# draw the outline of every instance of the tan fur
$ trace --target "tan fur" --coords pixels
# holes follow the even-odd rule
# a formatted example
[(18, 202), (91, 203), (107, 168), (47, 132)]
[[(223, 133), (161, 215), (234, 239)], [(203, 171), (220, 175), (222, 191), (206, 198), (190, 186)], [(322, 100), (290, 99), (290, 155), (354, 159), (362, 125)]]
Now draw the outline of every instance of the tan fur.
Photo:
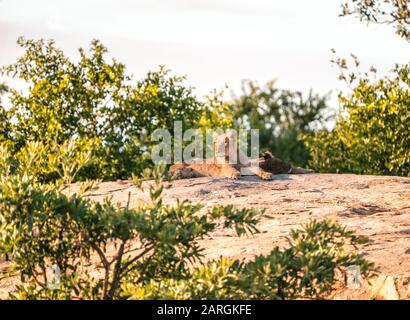
[[(192, 163), (188, 164), (184, 163), (178, 163), (171, 166), (170, 171), (174, 177), (178, 179), (208, 176), (217, 177), (225, 177), (233, 179), (240, 179), (241, 174), (240, 170), (246, 167), (250, 174), (255, 174), (265, 180), (269, 180), (272, 179), (272, 173), (265, 171), (259, 167), (252, 167), (248, 158), (241, 153), (237, 146), (236, 136), (231, 132), (217, 136), (214, 138), (214, 154), (213, 159), (209, 159), (202, 163)], [(235, 162), (235, 164), (229, 163), (231, 159)], [(239, 163), (240, 159), (245, 161)]]
[(227, 165), (218, 164), (210, 163), (195, 163), (187, 164), (183, 163), (179, 163), (171, 166), (169, 172), (173, 174), (174, 179), (194, 178), (197, 177), (225, 177), (233, 179), (239, 179), (241, 175), (239, 171), (235, 168), (231, 166)]
[[(265, 152), (262, 158), (251, 160), (237, 148), (230, 148), (230, 146), (237, 146), (236, 136), (231, 132), (217, 136), (214, 140), (214, 155), (212, 159), (208, 159), (204, 161), (194, 162), (189, 164), (185, 163), (178, 163), (171, 166), (169, 172), (177, 179), (201, 177), (225, 177), (233, 179), (240, 179), (241, 175), (241, 171), (247, 175), (256, 175), (265, 180), (271, 180), (273, 174), (300, 174), (313, 173), (312, 170), (294, 167), (282, 160), (274, 157), (270, 152)], [(231, 164), (229, 160), (233, 160), (235, 164)]]

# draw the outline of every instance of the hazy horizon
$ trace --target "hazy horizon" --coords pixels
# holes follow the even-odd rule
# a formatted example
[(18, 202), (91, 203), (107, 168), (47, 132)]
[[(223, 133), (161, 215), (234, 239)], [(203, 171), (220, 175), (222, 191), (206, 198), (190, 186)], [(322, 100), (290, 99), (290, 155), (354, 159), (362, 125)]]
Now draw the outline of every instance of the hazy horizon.
[(79, 47), (87, 48), (92, 39), (96, 38), (109, 48), (110, 55), (126, 65), (128, 73), (139, 79), (149, 70), (156, 70), (159, 65), (164, 65), (176, 75), (188, 75), (187, 83), (195, 88), (198, 95), (209, 93), (213, 89), (222, 89), (226, 84), (235, 91), (239, 91), (242, 79), (256, 80), (261, 84), (272, 79), (278, 79), (278, 87), (306, 92), (310, 89), (320, 94), (345, 88), (344, 84), (337, 80), (338, 71), (329, 63), (332, 56), (330, 49), (335, 48), (339, 57), (352, 53), (357, 54), (364, 66), (373, 65), (383, 74), (397, 63), (403, 63), (409, 60), (410, 47), (407, 42), (394, 34), (394, 30), (386, 26), (367, 25), (352, 17), (346, 18), (339, 17), (341, 0), (307, 2), (299, 0), (276, 2), (264, 0), (249, 1), (235, 0), (160, 0), (120, 1), (103, 0), (73, 1), (56, 1), (0, 0), (0, 38), (1, 44), (0, 65), (13, 63), (22, 51), (16, 44), (17, 37), (55, 39), (57, 46), (62, 48), (68, 56), (75, 57)]

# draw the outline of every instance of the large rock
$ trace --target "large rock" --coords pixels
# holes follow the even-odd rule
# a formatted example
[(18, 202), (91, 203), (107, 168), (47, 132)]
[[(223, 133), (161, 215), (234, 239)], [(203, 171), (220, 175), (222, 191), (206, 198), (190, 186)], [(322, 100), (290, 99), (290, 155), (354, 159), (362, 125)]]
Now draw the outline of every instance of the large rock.
[[(361, 234), (369, 237), (370, 242), (360, 248), (361, 253), (378, 265), (382, 274), (398, 277), (410, 277), (410, 178), (382, 176), (365, 176), (349, 174), (316, 174), (296, 175), (277, 175), (273, 181), (262, 181), (252, 177), (236, 180), (209, 178), (199, 178), (174, 181), (172, 187), (164, 192), (164, 201), (170, 203), (179, 198), (201, 203), (206, 207), (223, 204), (231, 204), (241, 207), (251, 207), (265, 209), (270, 217), (262, 219), (259, 228), (261, 232), (253, 237), (237, 239), (231, 232), (219, 230), (209, 239), (202, 240), (202, 244), (206, 249), (205, 253), (208, 258), (216, 258), (222, 254), (236, 258), (250, 258), (257, 254), (268, 253), (274, 245), (286, 245), (286, 237), (290, 229), (296, 228), (302, 223), (315, 219), (332, 218)], [(107, 196), (113, 196), (114, 200), (125, 206), (128, 200), (128, 193), (131, 192), (132, 200), (147, 200), (147, 194), (143, 194), (128, 181), (102, 183), (97, 191), (93, 191), (89, 196), (98, 201)]]
[[(358, 248), (366, 258), (376, 263), (382, 276), (373, 280), (371, 284), (364, 283), (360, 289), (350, 289), (340, 282), (331, 297), (342, 299), (410, 299), (410, 178), (399, 177), (365, 176), (346, 174), (309, 174), (307, 175), (278, 175), (271, 181), (262, 181), (252, 177), (237, 180), (206, 178), (199, 178), (173, 181), (173, 187), (164, 191), (164, 202), (172, 203), (177, 199), (188, 199), (202, 204), (206, 207), (224, 204), (232, 204), (239, 207), (251, 207), (265, 209), (269, 217), (262, 219), (259, 226), (260, 233), (252, 237), (237, 238), (232, 231), (216, 230), (209, 238), (202, 240), (201, 244), (205, 249), (206, 258), (213, 259), (221, 255), (236, 258), (250, 259), (257, 254), (268, 254), (274, 245), (285, 246), (289, 231), (312, 219), (332, 218), (361, 234), (369, 237), (370, 242)], [(127, 204), (129, 193), (131, 193), (131, 201), (146, 201), (148, 196), (137, 189), (128, 181), (102, 182), (97, 189), (87, 196), (99, 202), (109, 195), (123, 207)], [(79, 187), (74, 185), (69, 188), (69, 192), (75, 192)], [(0, 284), (0, 293), (4, 283)]]

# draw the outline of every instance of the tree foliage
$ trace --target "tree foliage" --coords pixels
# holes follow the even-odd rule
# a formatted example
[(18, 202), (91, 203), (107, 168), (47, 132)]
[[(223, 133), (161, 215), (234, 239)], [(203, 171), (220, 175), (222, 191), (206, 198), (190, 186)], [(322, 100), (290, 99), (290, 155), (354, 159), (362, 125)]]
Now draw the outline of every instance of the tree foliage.
[(306, 165), (310, 157), (301, 137), (302, 134), (310, 132), (316, 127), (323, 125), (327, 119), (327, 101), (328, 97), (321, 97), (310, 92), (307, 98), (299, 91), (282, 90), (276, 87), (275, 82), (271, 81), (262, 86), (255, 82), (247, 80), (243, 82), (241, 95), (234, 97), (232, 104), (234, 121), (236, 126), (246, 128), (259, 129), (260, 144), (260, 148), (271, 151), (274, 155), (284, 160), (300, 166)]
[(407, 0), (347, 0), (342, 5), (342, 16), (353, 15), (367, 22), (392, 25), (396, 29), (396, 33), (408, 41), (410, 41), (410, 2)]
[[(347, 59), (341, 58), (332, 61), (339, 67), (340, 73), (339, 79), (346, 82), (352, 92), (339, 94), (340, 110), (340, 115), (333, 130), (329, 132), (325, 130), (319, 131), (312, 136), (305, 135), (306, 144), (311, 153), (312, 159), (310, 163), (314, 169), (329, 172), (348, 172), (364, 174), (393, 175), (410, 176), (410, 93), (409, 63), (396, 66), (389, 75), (377, 78), (376, 68), (371, 67), (369, 72), (362, 74), (359, 69), (360, 62), (355, 55), (351, 55), (354, 64), (350, 67)], [(405, 39), (409, 40), (410, 11), (409, 2), (405, 0), (372, 0), (368, 1), (354, 0), (344, 2), (343, 15), (355, 15), (362, 19), (370, 22), (391, 24), (395, 26), (397, 33)]]
[(11, 137), (10, 135), (11, 133), (11, 123), (10, 123), (6, 109), (2, 104), (2, 96), (7, 92), (8, 88), (4, 83), (0, 83), (0, 142), (1, 144), (5, 144), (10, 141)]
[[(311, 166), (317, 170), (328, 172), (347, 172), (363, 174), (392, 175), (410, 176), (410, 76), (410, 64), (396, 66), (391, 76), (372, 80), (369, 74), (360, 75), (355, 72), (348, 72), (349, 68), (345, 59), (340, 59), (336, 61), (342, 72), (340, 78), (346, 81), (352, 89), (352, 93), (340, 94), (339, 99), (341, 107), (341, 114), (333, 130), (329, 132), (325, 130), (320, 131), (311, 136), (306, 136), (306, 143), (312, 155)], [(353, 56), (355, 66), (359, 65), (357, 58)]]
[(356, 245), (367, 241), (365, 238), (356, 236), (353, 232), (347, 230), (331, 220), (318, 221), (314, 220), (302, 226), (302, 230), (292, 230), (288, 248), (282, 249), (276, 247), (267, 255), (260, 255), (247, 262), (223, 258), (211, 261), (194, 269), (188, 278), (180, 279), (170, 278), (159, 281), (152, 279), (146, 284), (137, 286), (128, 284), (124, 286), (124, 297), (135, 299), (261, 299), (280, 299), (319, 298), (330, 291), (336, 280), (337, 269), (343, 271), (345, 267), (352, 265), (360, 266), (362, 274), (366, 277), (374, 273), (374, 265), (368, 262), (355, 253), (346, 253), (344, 247), (348, 244)]
[[(169, 71), (162, 67), (157, 72), (150, 72), (142, 80), (134, 81), (126, 73), (125, 66), (114, 59), (108, 61), (106, 48), (97, 40), (93, 41), (89, 51), (79, 50), (80, 57), (78, 61), (72, 61), (51, 41), (40, 40), (36, 41), (19, 38), (18, 43), (25, 51), (16, 63), (2, 68), (3, 73), (20, 79), (25, 82), (27, 90), (21, 91), (10, 88), (11, 110), (0, 109), (0, 116), (3, 120), (0, 129), (0, 141), (8, 140), (12, 152), (16, 153), (25, 148), (28, 142), (40, 142), (49, 147), (52, 143), (61, 144), (73, 138), (93, 139), (93, 149), (96, 159), (91, 166), (83, 168), (77, 178), (83, 180), (87, 178), (115, 179), (128, 178), (134, 173), (138, 173), (151, 164), (148, 154), (152, 146), (150, 135), (156, 128), (166, 128), (173, 134), (174, 121), (182, 121), (184, 129), (198, 126), (205, 116), (220, 108), (221, 101), (217, 99), (210, 99), (211, 103), (203, 103), (194, 96), (191, 89), (183, 85), (184, 77), (169, 76)], [(215, 120), (208, 125), (218, 124)]]

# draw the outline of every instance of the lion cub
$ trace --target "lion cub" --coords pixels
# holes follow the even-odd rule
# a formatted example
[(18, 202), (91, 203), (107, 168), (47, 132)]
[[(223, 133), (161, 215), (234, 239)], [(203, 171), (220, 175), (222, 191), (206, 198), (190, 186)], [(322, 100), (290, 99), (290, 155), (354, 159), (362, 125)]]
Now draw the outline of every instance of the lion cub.
[(178, 163), (171, 166), (169, 171), (175, 179), (179, 179), (201, 177), (209, 176), (214, 177), (225, 177), (233, 179), (240, 179), (241, 175), (241, 171), (245, 174), (255, 174), (264, 180), (271, 180), (273, 174), (262, 169), (256, 164), (250, 161), (237, 147), (237, 142), (236, 135), (231, 131), (227, 131), (229, 132), (215, 137), (214, 141), (214, 154), (213, 158), (202, 161), (194, 161), (188, 164), (184, 163)]

